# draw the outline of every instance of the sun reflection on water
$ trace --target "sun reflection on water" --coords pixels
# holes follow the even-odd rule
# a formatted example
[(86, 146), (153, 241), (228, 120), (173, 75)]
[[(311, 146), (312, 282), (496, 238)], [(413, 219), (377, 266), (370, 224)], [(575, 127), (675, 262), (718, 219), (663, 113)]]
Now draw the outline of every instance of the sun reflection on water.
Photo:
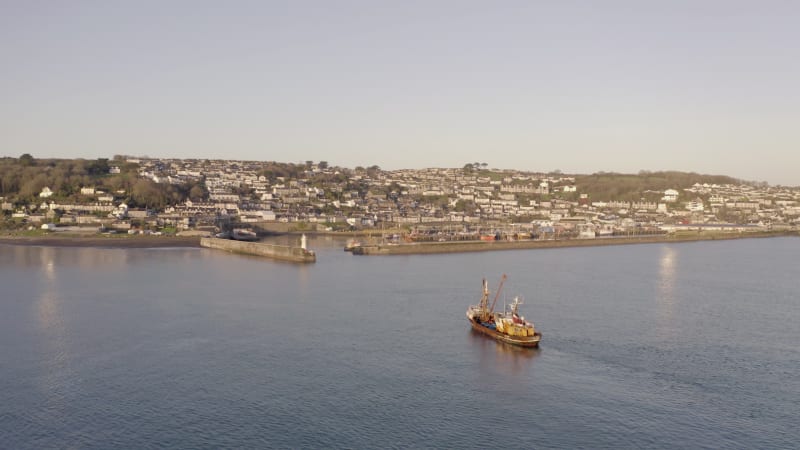
[(676, 285), (676, 274), (678, 254), (676, 250), (671, 246), (662, 246), (659, 275), (656, 303), (656, 317), (658, 333), (661, 335), (669, 335), (674, 328), (674, 312), (676, 301), (675, 295)]
[(66, 397), (70, 389), (65, 383), (71, 379), (70, 357), (66, 341), (67, 332), (62, 309), (62, 299), (58, 284), (58, 263), (56, 259), (57, 249), (46, 247), (41, 249), (40, 258), (42, 275), (39, 280), (40, 294), (36, 298), (35, 305), (36, 317), (40, 330), (42, 350), (41, 373), (39, 388), (47, 400), (47, 409), (53, 414), (59, 415), (67, 405)]

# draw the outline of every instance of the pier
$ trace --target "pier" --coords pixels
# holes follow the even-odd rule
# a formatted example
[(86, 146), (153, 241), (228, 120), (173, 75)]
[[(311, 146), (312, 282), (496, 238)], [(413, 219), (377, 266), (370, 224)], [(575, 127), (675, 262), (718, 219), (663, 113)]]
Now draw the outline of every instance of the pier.
[[(217, 238), (201, 238), (200, 243), (201, 247), (223, 250), (234, 253), (263, 257), (290, 262), (303, 263), (312, 263), (316, 262), (316, 256), (314, 252), (305, 248), (305, 245), (297, 247), (267, 244), (256, 242), (248, 242)], [(303, 236), (303, 242), (305, 242), (305, 236)]]
[(352, 249), (353, 255), (398, 255), (423, 254), (473, 252), (503, 250), (538, 249), (572, 247), (658, 243), (669, 243), (750, 238), (760, 238), (784, 236), (797, 236), (796, 232), (740, 232), (716, 233), (703, 232), (699, 233), (687, 233), (587, 239), (493, 241), (459, 241), (369, 245), (363, 245)]

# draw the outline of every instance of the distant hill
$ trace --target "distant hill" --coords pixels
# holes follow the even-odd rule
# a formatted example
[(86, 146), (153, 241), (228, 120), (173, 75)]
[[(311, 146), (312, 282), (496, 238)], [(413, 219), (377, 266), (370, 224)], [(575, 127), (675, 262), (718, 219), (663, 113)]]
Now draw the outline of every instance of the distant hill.
[[(208, 191), (202, 180), (196, 180), (179, 185), (155, 182), (138, 176), (138, 164), (129, 163), (117, 156), (111, 161), (103, 158), (96, 160), (72, 159), (35, 159), (28, 153), (18, 158), (0, 157), (0, 197), (20, 204), (37, 201), (39, 192), (46, 186), (53, 191), (55, 200), (72, 200), (85, 201), (86, 197), (80, 194), (81, 187), (93, 187), (109, 192), (120, 193), (121, 199), (131, 206), (146, 206), (159, 208), (169, 204), (179, 203), (188, 198), (199, 200), (208, 198)], [(658, 201), (667, 189), (682, 190), (696, 184), (754, 184), (723, 175), (711, 175), (672, 171), (649, 172), (643, 171), (637, 174), (628, 174), (601, 172), (589, 175), (573, 175), (577, 192), (565, 193), (561, 196), (572, 199), (586, 193), (592, 201), (637, 201), (643, 199), (650, 201)], [(267, 177), (271, 184), (282, 178), (297, 179), (313, 166), (311, 160), (304, 164), (264, 162), (257, 174)], [(474, 163), (465, 165), (464, 171), (499, 181), (508, 175), (506, 171), (501, 172), (486, 170), (485, 164)], [(332, 175), (317, 175), (315, 179), (321, 183), (347, 183), (350, 169), (341, 169), (344, 174)], [(374, 178), (381, 169), (377, 166), (367, 168), (357, 167), (354, 172)], [(351, 186), (347, 188), (366, 192), (371, 186)], [(119, 166), (119, 173), (110, 174), (110, 165)], [(320, 167), (327, 167), (327, 162), (320, 162)]]
[(662, 172), (641, 172), (637, 174), (626, 174), (602, 172), (589, 175), (575, 175), (575, 182), (578, 192), (588, 194), (591, 200), (602, 201), (618, 200), (623, 201), (637, 201), (643, 198), (650, 201), (657, 201), (667, 189), (681, 190), (690, 187), (696, 183), (705, 184), (741, 184), (746, 183), (741, 180), (722, 175), (711, 175), (672, 171), (664, 171)]

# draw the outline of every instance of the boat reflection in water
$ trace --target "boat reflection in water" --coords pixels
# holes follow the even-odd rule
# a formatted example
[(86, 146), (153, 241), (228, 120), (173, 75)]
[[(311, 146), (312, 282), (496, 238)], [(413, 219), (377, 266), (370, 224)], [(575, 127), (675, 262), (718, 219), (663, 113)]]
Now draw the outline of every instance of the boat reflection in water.
[(490, 340), (482, 333), (470, 328), (467, 338), (476, 353), (481, 372), (491, 380), (498, 374), (503, 374), (516, 376), (531, 373), (534, 359), (538, 357), (541, 351), (539, 348), (522, 347)]

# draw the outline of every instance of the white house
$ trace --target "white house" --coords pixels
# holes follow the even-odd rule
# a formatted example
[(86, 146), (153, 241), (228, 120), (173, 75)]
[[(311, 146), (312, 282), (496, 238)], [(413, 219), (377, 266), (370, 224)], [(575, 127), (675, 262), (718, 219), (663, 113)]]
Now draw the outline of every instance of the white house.
[(40, 193), (39, 192), (39, 197), (43, 198), (47, 198), (53, 195), (53, 192), (51, 191), (49, 187), (44, 187)]
[(664, 191), (664, 195), (661, 200), (665, 201), (666, 202), (673, 202), (677, 201), (677, 200), (679, 193), (677, 190), (672, 189), (668, 189)]
[(692, 212), (703, 212), (704, 210), (704, 205), (702, 199), (698, 198), (690, 202), (686, 203), (686, 209)]
[(109, 216), (111, 216), (115, 217), (120, 220), (126, 218), (128, 215), (128, 205), (124, 203), (120, 203), (116, 209), (109, 214)]

